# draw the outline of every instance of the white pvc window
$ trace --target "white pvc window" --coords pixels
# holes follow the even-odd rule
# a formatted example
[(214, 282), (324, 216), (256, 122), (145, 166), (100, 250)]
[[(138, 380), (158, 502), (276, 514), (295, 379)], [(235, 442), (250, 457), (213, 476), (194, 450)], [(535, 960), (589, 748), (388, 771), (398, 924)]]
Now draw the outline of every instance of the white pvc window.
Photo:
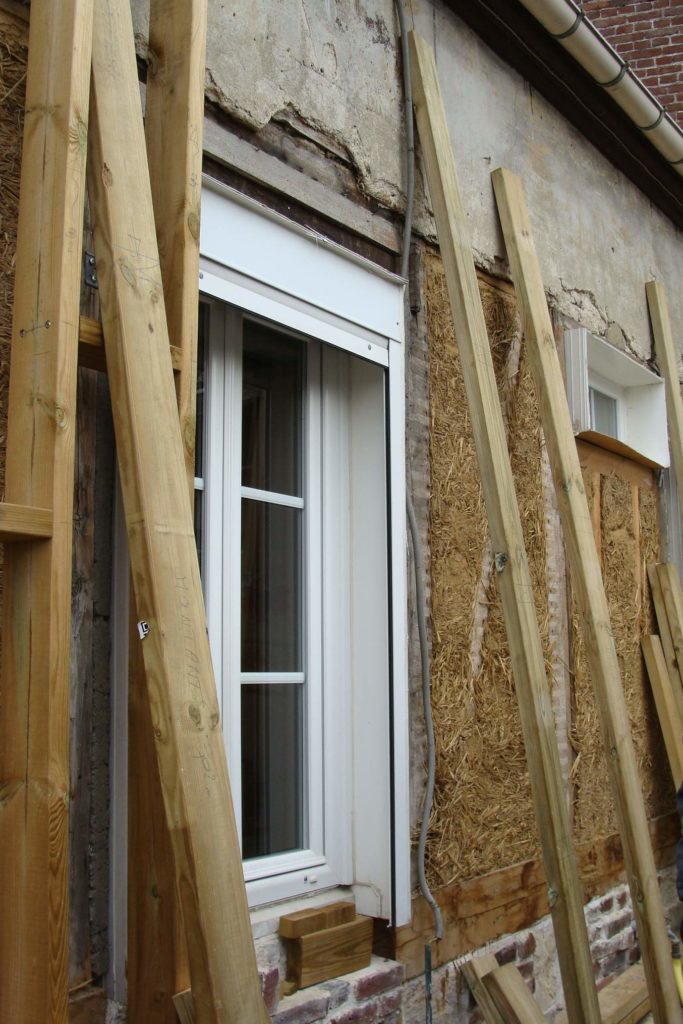
[(251, 906), (339, 884), (352, 885), (360, 911), (404, 923), (410, 915), (407, 689), (405, 586), (404, 394), (401, 284), (389, 274), (224, 189), (205, 191), (202, 222), (203, 362), (199, 373), (203, 426), (196, 474), (198, 526), (210, 639), (222, 704), (224, 732)]

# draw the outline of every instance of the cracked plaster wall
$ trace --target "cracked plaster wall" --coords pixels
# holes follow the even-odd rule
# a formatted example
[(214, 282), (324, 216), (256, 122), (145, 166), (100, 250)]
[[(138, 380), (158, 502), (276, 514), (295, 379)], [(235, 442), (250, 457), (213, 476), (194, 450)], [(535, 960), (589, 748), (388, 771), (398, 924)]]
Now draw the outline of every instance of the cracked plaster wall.
[[(683, 318), (683, 302), (678, 286), (681, 269), (681, 235), (657, 209), (514, 71), (504, 64), (439, 0), (405, 0), (408, 19), (434, 47), (477, 261), (491, 272), (504, 271), (504, 251), (488, 173), (503, 165), (522, 175), (547, 289), (558, 311), (645, 359), (650, 356), (650, 336), (643, 282), (655, 276), (667, 285), (674, 324)], [(329, 140), (330, 154), (346, 153), (364, 195), (391, 209), (400, 209), (403, 201), (402, 108), (394, 0), (209, 0), (207, 96), (231, 115), (253, 128), (262, 127), (286, 110)], [(433, 238), (433, 224), (418, 183), (417, 230)], [(146, 34), (146, 0), (133, 0), (136, 30), (142, 53)]]

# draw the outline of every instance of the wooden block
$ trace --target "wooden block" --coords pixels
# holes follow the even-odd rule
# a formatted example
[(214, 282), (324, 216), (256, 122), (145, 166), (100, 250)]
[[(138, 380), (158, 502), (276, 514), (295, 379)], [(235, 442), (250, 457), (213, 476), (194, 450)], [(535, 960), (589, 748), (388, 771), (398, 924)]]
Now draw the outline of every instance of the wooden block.
[(373, 922), (371, 918), (359, 916), (354, 921), (299, 937), (288, 942), (288, 980), (294, 980), (299, 988), (305, 987), (369, 966), (372, 950)]
[(180, 1024), (195, 1024), (196, 1019), (195, 1012), (194, 1001), (191, 990), (188, 989), (173, 996), (173, 1004)]
[[(633, 966), (607, 984), (598, 994), (599, 1002), (603, 1024), (638, 1024), (649, 1011), (650, 1003), (643, 966), (639, 963)], [(567, 1015), (564, 1013), (557, 1015), (555, 1024), (567, 1024)]]
[(339, 901), (324, 907), (301, 910), (281, 917), (279, 924), (279, 933), (281, 937), (288, 939), (294, 939), (310, 933), (323, 930), (354, 921), (355, 917), (355, 906), (353, 902), (345, 901)]
[(484, 975), (482, 981), (506, 1024), (545, 1024), (545, 1018), (516, 966), (512, 964), (507, 964)]
[(506, 1024), (505, 1020), (483, 982), (484, 977), (499, 966), (495, 956), (491, 954), (485, 954), (474, 958), (462, 964), (461, 970), (476, 1001), (485, 1018), (486, 1024)]
[(644, 636), (641, 643), (669, 762), (675, 786), (677, 790), (683, 781), (683, 727), (666, 664), (660, 638), (656, 636)]

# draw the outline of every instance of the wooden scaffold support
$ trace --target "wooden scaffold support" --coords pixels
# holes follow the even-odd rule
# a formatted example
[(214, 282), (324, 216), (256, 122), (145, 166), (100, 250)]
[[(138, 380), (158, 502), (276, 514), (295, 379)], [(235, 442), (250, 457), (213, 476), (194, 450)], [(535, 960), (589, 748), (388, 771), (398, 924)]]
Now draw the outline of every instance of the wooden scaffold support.
[(550, 898), (550, 903), (569, 1019), (575, 1024), (598, 1024), (600, 1018), (582, 902), (582, 892), (572, 843), (541, 639), (532, 595), (532, 585), (492, 361), (473, 260), (433, 54), (426, 42), (411, 32), (415, 110), (459, 348), (503, 608), (527, 756), (532, 793)]
[(500, 169), (493, 172), (493, 182), (541, 413), (541, 421), (550, 459), (574, 591), (580, 612), (587, 657), (595, 690), (631, 894), (654, 1020), (659, 1024), (673, 1024), (682, 1020), (671, 962), (671, 955), (629, 722), (601, 572), (555, 341), (532, 231), (521, 182), (512, 172)]
[(657, 362), (665, 384), (666, 405), (671, 449), (678, 488), (680, 507), (683, 515), (683, 401), (677, 366), (677, 362), (665, 289), (661, 283), (653, 280), (646, 284), (646, 292), (653, 332)]
[(68, 1011), (68, 858), (70, 625), (77, 364), (82, 236), (93, 11), (93, 0), (33, 0), (31, 8), (13, 322), (6, 467), (6, 505), (0, 507), (5, 548), (2, 670), (0, 702), (0, 905), (0, 1020), (20, 1024), (66, 1024)]
[[(207, 0), (151, 0), (149, 32), (150, 63), (146, 88), (145, 133), (169, 337), (176, 341), (176, 387), (189, 494), (193, 500), (195, 471), (195, 418), (199, 292), (199, 239), (207, 4)], [(136, 780), (128, 801), (129, 840), (128, 853), (128, 1024), (165, 1024), (176, 1020), (171, 996), (190, 987), (186, 946), (176, 889), (174, 861), (164, 813), (141, 649), (134, 636), (138, 617), (133, 608), (129, 652), (129, 777)]]
[(171, 837), (191, 972), (196, 1019), (201, 1024), (267, 1024), (268, 1018), (260, 991), (207, 634), (187, 478), (175, 393), (138, 88), (129, 0), (100, 0), (96, 8), (93, 47), (93, 84), (88, 183), (95, 225), (95, 242), (109, 380), (136, 604), (140, 620), (140, 633), (166, 818)]

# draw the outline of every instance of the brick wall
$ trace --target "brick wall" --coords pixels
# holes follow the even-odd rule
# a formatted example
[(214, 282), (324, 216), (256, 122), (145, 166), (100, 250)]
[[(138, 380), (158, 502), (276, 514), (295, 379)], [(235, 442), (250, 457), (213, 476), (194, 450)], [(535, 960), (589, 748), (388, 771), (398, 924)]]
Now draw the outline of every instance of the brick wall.
[(683, 126), (683, 4), (678, 0), (589, 0), (583, 0), (583, 10), (623, 59), (628, 61), (634, 71), (679, 124)]

